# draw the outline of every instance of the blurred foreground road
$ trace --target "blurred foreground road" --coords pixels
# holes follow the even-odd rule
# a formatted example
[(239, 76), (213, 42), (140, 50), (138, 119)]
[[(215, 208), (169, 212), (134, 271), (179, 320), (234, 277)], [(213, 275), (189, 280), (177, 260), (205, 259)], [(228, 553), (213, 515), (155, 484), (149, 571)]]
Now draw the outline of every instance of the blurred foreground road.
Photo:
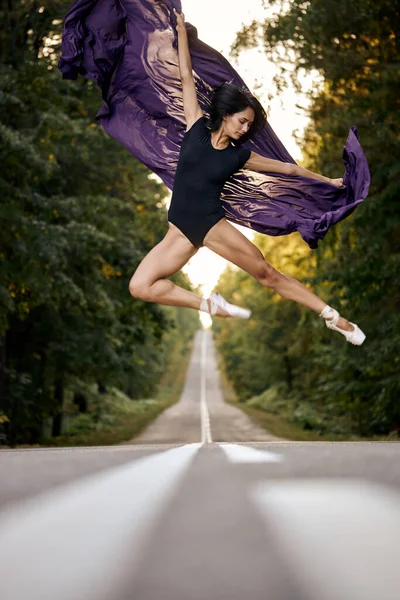
[(400, 536), (400, 445), (395, 443), (300, 443), (274, 440), (244, 416), (222, 403), (211, 336), (198, 334), (182, 400), (130, 444), (115, 447), (0, 451), (0, 597), (4, 600), (184, 600), (393, 600), (400, 596), (399, 542)]

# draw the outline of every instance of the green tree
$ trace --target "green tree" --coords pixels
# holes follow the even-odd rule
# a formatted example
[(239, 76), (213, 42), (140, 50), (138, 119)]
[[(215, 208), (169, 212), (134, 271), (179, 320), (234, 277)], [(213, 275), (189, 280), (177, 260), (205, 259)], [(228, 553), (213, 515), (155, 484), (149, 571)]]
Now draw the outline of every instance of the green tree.
[(311, 93), (310, 124), (305, 134), (304, 147), (304, 165), (310, 168), (334, 177), (339, 166), (336, 158), (340, 155), (349, 126), (357, 124), (361, 142), (370, 164), (372, 183), (369, 197), (350, 218), (333, 228), (313, 254), (316, 267), (310, 282), (319, 294), (353, 321), (358, 322), (367, 334), (367, 341), (360, 349), (344, 344), (341, 336), (325, 331), (320, 333), (308, 317), (302, 328), (295, 330), (296, 338), (288, 349), (289, 354), (297, 356), (302, 367), (297, 370), (295, 389), (300, 398), (306, 398), (314, 404), (350, 415), (356, 431), (362, 434), (397, 432), (400, 426), (400, 379), (398, 375), (400, 351), (399, 280), (399, 238), (400, 216), (397, 208), (399, 192), (399, 87), (398, 66), (400, 62), (399, 36), (400, 4), (395, 2), (312, 0), (306, 3), (299, 0), (277, 3), (270, 1), (264, 5), (275, 5), (276, 15), (260, 24), (255, 23), (239, 32), (233, 51), (254, 45), (258, 40), (257, 33), (261, 24), (262, 38), (268, 56), (277, 61), (277, 49), (285, 60), (279, 81), (280, 87), (285, 86), (287, 61), (292, 63), (292, 77), (296, 87), (301, 88), (301, 74), (317, 69), (323, 77), (323, 88), (316, 87)]
[[(102, 130), (94, 118), (101, 100), (99, 90), (89, 81), (64, 82), (56, 69), (61, 33), (61, 21), (66, 9), (66, 2), (26, 2), (10, 4), (1, 41), (2, 74), (0, 80), (0, 194), (0, 366), (1, 410), (7, 415), (9, 442), (37, 442), (41, 438), (43, 420), (53, 417), (53, 435), (61, 433), (65, 392), (72, 389), (81, 396), (80, 384), (97, 383), (100, 390), (116, 385), (135, 399), (153, 392), (164, 367), (173, 338), (192, 334), (199, 321), (195, 312), (182, 319), (180, 311), (133, 300), (128, 291), (129, 279), (142, 258), (166, 234), (167, 222), (164, 200), (168, 191), (148, 170)], [(174, 280), (190, 288), (188, 279), (180, 272)]]

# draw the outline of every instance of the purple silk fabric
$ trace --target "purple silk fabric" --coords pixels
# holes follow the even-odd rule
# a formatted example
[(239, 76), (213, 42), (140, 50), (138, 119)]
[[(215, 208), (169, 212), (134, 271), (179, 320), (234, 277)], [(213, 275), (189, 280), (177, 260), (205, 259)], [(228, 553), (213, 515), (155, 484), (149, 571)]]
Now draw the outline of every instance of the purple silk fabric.
[[(160, 177), (168, 188), (172, 189), (182, 138), (186, 129), (178, 64), (176, 22), (172, 9), (181, 10), (181, 0), (75, 0), (65, 19), (59, 68), (65, 79), (75, 79), (79, 74), (98, 83), (102, 91), (104, 103), (97, 115), (104, 129), (132, 154)], [(268, 235), (282, 235), (298, 231), (311, 248), (315, 248), (331, 226), (349, 215), (367, 196), (370, 180), (368, 165), (357, 137), (357, 131), (354, 126), (350, 131), (343, 153), (345, 168), (344, 182), (347, 188), (342, 189), (308, 178), (242, 170), (227, 181), (221, 197), (228, 220)], [(198, 39), (196, 29), (187, 23), (191, 58), (199, 102), (203, 111), (207, 114), (213, 89), (225, 81), (246, 87), (242, 79), (222, 55)], [(243, 145), (260, 155), (286, 162), (295, 163), (270, 126), (266, 124), (263, 130)]]

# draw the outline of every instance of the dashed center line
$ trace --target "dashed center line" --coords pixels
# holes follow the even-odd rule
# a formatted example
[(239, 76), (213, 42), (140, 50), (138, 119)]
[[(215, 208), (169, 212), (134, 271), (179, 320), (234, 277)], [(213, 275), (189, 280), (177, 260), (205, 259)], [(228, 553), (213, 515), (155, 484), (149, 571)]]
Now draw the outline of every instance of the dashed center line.
[(363, 600), (392, 600), (399, 596), (400, 582), (398, 547), (400, 535), (400, 495), (388, 488), (368, 481), (319, 479), (315, 480), (287, 480), (274, 483), (258, 484), (251, 496), (265, 521), (268, 531), (273, 533), (276, 543), (283, 553), (304, 592), (304, 596), (313, 600), (336, 600), (340, 599)]
[(210, 419), (206, 398), (206, 366), (207, 333), (204, 329), (202, 332), (201, 359), (201, 375), (200, 398), (201, 429), (201, 444), (211, 444), (212, 442)]
[(243, 445), (220, 443), (219, 445), (225, 453), (229, 461), (235, 463), (275, 463), (282, 462), (283, 456), (277, 453), (273, 453), (268, 451), (260, 450)]
[(130, 573), (138, 560), (144, 543), (151, 532), (154, 524), (173, 494), (201, 444), (190, 444), (152, 455), (60, 487), (50, 492), (44, 493), (0, 513), (0, 582), (3, 600), (21, 600), (27, 598), (31, 600), (70, 600), (75, 597), (87, 600), (109, 600), (126, 574)]

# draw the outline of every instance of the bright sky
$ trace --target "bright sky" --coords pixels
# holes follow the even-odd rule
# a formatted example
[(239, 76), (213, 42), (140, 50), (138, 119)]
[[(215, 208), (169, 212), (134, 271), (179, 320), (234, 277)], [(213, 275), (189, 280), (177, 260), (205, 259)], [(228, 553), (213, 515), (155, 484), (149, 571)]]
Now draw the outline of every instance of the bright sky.
[[(250, 90), (255, 90), (258, 97), (269, 114), (269, 122), (278, 136), (295, 159), (299, 159), (301, 155), (292, 135), (293, 130), (303, 131), (308, 120), (295, 105), (299, 102), (305, 104), (305, 99), (297, 95), (292, 88), (278, 97), (268, 100), (268, 91), (272, 89), (272, 80), (275, 74), (274, 64), (269, 61), (261, 48), (242, 52), (237, 62), (232, 60), (229, 55), (230, 47), (234, 40), (236, 32), (240, 30), (243, 24), (247, 24), (254, 20), (263, 21), (267, 13), (262, 7), (262, 0), (212, 0), (182, 0), (185, 19), (197, 28), (199, 39), (221, 52), (231, 63), (245, 81)], [(204, 247), (202, 248), (183, 269), (187, 273), (195, 285), (202, 285), (205, 296), (211, 292), (227, 262)], [(251, 239), (253, 233), (248, 229), (240, 228), (241, 231)], [(311, 81), (307, 85), (313, 85)]]

